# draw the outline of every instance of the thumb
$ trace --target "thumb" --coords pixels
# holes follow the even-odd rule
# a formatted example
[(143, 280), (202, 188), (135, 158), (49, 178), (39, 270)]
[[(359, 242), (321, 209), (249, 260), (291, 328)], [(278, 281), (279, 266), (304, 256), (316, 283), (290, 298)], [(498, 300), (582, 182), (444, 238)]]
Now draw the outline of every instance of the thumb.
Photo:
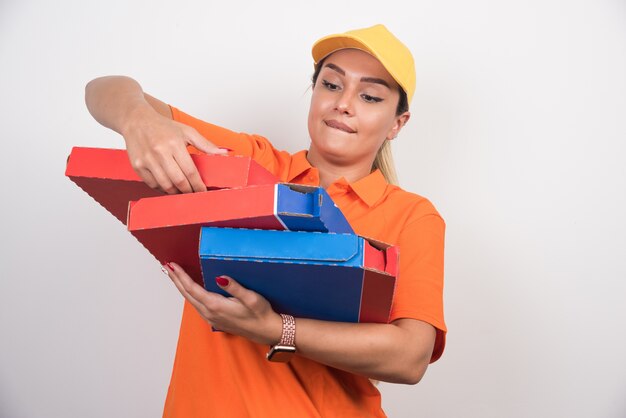
[(199, 150), (207, 154), (227, 155), (230, 150), (226, 148), (222, 148), (218, 147), (200, 134), (193, 128), (186, 132), (186, 135), (188, 142)]

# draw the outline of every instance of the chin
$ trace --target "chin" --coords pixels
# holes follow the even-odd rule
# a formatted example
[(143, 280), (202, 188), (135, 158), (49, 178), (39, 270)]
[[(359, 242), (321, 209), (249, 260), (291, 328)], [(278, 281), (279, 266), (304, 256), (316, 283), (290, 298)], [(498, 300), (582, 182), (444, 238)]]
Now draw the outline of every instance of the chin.
[(320, 155), (339, 155), (346, 154), (347, 152), (345, 140), (341, 140), (336, 138), (330, 138), (326, 137), (320, 141), (311, 140), (312, 144)]
[(334, 164), (339, 165), (349, 165), (353, 159), (353, 155), (345, 150), (346, 149), (338, 148), (336, 149), (327, 149), (320, 153), (326, 160)]

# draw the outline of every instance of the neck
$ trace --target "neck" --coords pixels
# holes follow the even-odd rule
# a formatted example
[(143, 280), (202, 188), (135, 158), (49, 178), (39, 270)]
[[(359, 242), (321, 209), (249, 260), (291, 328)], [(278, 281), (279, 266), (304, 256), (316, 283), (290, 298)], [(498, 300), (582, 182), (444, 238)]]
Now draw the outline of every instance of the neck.
[(322, 157), (312, 145), (307, 154), (307, 159), (312, 166), (318, 169), (319, 172), (320, 186), (325, 189), (338, 179), (344, 177), (348, 182), (352, 183), (365, 177), (370, 174), (373, 162), (369, 162), (347, 165), (343, 165)]

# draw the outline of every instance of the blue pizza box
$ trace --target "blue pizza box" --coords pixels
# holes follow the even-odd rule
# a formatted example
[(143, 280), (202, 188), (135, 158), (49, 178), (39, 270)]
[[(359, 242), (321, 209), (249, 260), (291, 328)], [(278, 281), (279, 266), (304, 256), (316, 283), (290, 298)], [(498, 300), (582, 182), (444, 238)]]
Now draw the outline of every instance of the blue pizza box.
[(337, 234), (291, 231), (261, 230), (203, 227), (201, 231), (199, 253), (206, 291), (229, 295), (216, 285), (215, 278), (222, 275), (230, 276), (246, 287), (266, 297), (275, 311), (305, 318), (346, 322), (388, 322), (397, 274), (399, 252), (397, 247), (364, 238), (354, 234)]

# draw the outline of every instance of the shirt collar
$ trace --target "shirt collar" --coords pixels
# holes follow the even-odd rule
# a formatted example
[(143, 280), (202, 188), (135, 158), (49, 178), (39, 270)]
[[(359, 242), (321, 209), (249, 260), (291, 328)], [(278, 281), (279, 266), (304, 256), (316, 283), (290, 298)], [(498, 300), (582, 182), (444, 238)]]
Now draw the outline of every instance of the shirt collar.
[(370, 207), (374, 206), (383, 196), (387, 188), (388, 183), (380, 170), (376, 169), (375, 171), (353, 183), (348, 183), (351, 188), (359, 197), (362, 200)]
[[(346, 186), (350, 187), (358, 197), (370, 207), (376, 204), (383, 196), (387, 188), (388, 183), (381, 171), (378, 169), (368, 175), (352, 183), (350, 183), (343, 177), (330, 184), (329, 189), (335, 187), (342, 188)], [(287, 179), (288, 183), (306, 171), (313, 168), (306, 157), (308, 151), (304, 150), (293, 155)]]
[(297, 177), (306, 171), (312, 168), (311, 164), (309, 162), (306, 157), (308, 151), (303, 150), (298, 152), (292, 156), (291, 162), (287, 179), (287, 182), (291, 182)]

